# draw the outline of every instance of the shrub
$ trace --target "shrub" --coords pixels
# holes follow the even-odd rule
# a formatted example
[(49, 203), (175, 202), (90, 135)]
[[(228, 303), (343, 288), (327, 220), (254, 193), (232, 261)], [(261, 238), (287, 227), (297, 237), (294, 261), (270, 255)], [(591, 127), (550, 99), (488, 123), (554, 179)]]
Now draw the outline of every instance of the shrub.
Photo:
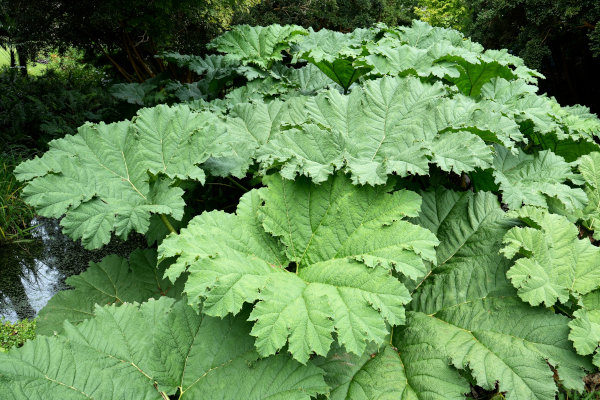
[(116, 103), (102, 81), (104, 75), (90, 66), (62, 60), (62, 65), (56, 65), (37, 76), (24, 77), (6, 68), (0, 72), (0, 140), (11, 146), (23, 146), (31, 148), (45, 149), (51, 140), (75, 133), (78, 127), (87, 121), (115, 120), (121, 118), (115, 107)]
[(0, 154), (0, 244), (10, 241), (22, 239), (26, 238), (30, 229), (30, 222), (34, 216), (34, 211), (32, 207), (26, 204), (20, 195), (23, 185), (16, 180), (13, 173), (15, 166), (24, 159), (14, 151)]
[(24, 320), (13, 323), (6, 321), (0, 320), (0, 352), (4, 352), (13, 347), (20, 347), (28, 340), (34, 339), (35, 337), (36, 320)]
[[(104, 246), (113, 234), (125, 237), (134, 230), (159, 243), (158, 249), (142, 250), (125, 259), (111, 256), (70, 281), (74, 289), (57, 295), (40, 315), (40, 331), (59, 335), (42, 337), (0, 358), (0, 388), (18, 399), (51, 396), (63, 398), (298, 398), (407, 398), (460, 399), (474, 385), (516, 399), (554, 399), (559, 387), (581, 393), (584, 375), (600, 365), (596, 351), (599, 341), (600, 250), (592, 244), (597, 239), (600, 121), (584, 107), (562, 107), (553, 99), (536, 93), (539, 74), (505, 51), (486, 50), (457, 32), (416, 22), (409, 28), (375, 27), (345, 34), (324, 30), (316, 32), (295, 26), (236, 27), (210, 44), (247, 82), (230, 88), (222, 99), (141, 109), (132, 121), (82, 125), (77, 134), (54, 142), (45, 156), (22, 163), (15, 172), (26, 185), (23, 194), (42, 216), (61, 217), (64, 232), (90, 249)], [(203, 211), (191, 203), (206, 180), (244, 190), (235, 212)]]

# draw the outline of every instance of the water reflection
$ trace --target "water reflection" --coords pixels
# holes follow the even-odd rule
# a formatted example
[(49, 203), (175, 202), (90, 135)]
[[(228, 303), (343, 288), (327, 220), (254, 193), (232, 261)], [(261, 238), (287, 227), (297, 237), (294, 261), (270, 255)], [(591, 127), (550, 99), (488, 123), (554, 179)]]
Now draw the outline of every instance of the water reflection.
[(136, 236), (126, 242), (113, 239), (108, 245), (101, 249), (92, 251), (86, 250), (66, 236), (62, 234), (57, 220), (49, 219), (42, 219), (33, 222), (38, 224), (33, 231), (33, 240), (29, 242), (12, 244), (0, 247), (0, 317), (13, 321), (20, 319), (35, 317), (57, 291), (68, 288), (64, 282), (67, 277), (84, 271), (90, 261), (98, 261), (108, 254), (117, 254), (126, 256), (136, 248), (143, 247), (145, 243), (142, 236)]

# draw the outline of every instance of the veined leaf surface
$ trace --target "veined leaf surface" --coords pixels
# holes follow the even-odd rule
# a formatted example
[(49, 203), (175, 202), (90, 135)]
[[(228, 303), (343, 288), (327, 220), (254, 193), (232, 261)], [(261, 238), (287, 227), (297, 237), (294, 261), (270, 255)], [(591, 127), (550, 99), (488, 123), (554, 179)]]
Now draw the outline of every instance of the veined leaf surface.
[(118, 305), (135, 302), (142, 303), (151, 298), (158, 298), (162, 296), (177, 298), (181, 296), (183, 278), (173, 284), (167, 279), (163, 278), (163, 274), (169, 263), (163, 262), (157, 266), (156, 251), (151, 249), (133, 251), (128, 260), (115, 255), (107, 256), (98, 263), (91, 263), (88, 269), (81, 274), (69, 277), (64, 281), (74, 289), (65, 290), (56, 294), (40, 312), (37, 319), (36, 334), (51, 335), (55, 332), (62, 332), (63, 323), (66, 319), (73, 325), (92, 317), (96, 305), (104, 306), (113, 304)]
[(66, 215), (61, 222), (65, 233), (75, 239), (81, 239), (86, 248), (97, 248), (109, 242), (112, 231), (124, 239), (132, 230), (144, 234), (149, 226), (151, 213), (167, 214), (178, 220), (183, 217), (183, 190), (173, 185), (176, 179), (189, 179), (204, 182), (204, 171), (198, 166), (212, 156), (222, 155), (228, 149), (222, 144), (228, 141), (221, 136), (226, 133), (213, 127), (217, 119), (208, 113), (195, 113), (185, 106), (159, 106), (155, 108), (141, 110), (134, 122), (121, 122), (108, 125), (83, 125), (76, 136), (69, 136), (52, 142), (50, 149), (43, 157), (24, 162), (16, 168), (15, 173), (19, 180), (29, 181), (23, 192), (25, 200), (35, 207), (41, 216), (57, 218)]
[(159, 250), (162, 257), (179, 256), (177, 261), (166, 273), (172, 280), (187, 268), (189, 275), (185, 290), (193, 303), (203, 298), (203, 312), (217, 317), (240, 311), (244, 303), (257, 302), (249, 318), (255, 322), (252, 332), (260, 355), (274, 354), (288, 342), (290, 351), (300, 362), (306, 362), (311, 353), (325, 355), (329, 350), (335, 329), (339, 343), (355, 354), (362, 354), (368, 342), (382, 343), (388, 331), (386, 323), (396, 325), (404, 322), (404, 304), (409, 301), (408, 291), (400, 281), (390, 274), (391, 269), (412, 279), (426, 274), (425, 260), (434, 261), (437, 239), (428, 231), (402, 219), (407, 216), (417, 216), (421, 200), (415, 193), (403, 190), (393, 192), (390, 187), (356, 187), (341, 173), (317, 186), (304, 178), (291, 182), (276, 175), (265, 178), (266, 188), (253, 191), (242, 197), (236, 216), (219, 212), (205, 213), (191, 221), (187, 229), (164, 240)]
[(284, 354), (258, 361), (249, 332), (249, 324), (240, 317), (220, 319), (199, 314), (184, 301), (175, 302), (165, 297), (142, 304), (127, 304), (120, 306), (97, 307), (95, 317), (76, 326), (66, 323), (63, 335), (55, 337), (40, 336), (20, 349), (0, 354), (0, 393), (4, 398), (30, 400), (54, 398), (67, 399), (152, 399), (161, 400), (177, 393), (179, 399), (306, 399), (327, 391), (320, 369), (310, 364), (303, 366)]
[(438, 265), (424, 279), (420, 279), (411, 288), (413, 300), (410, 304), (405, 326), (395, 327), (391, 345), (372, 349), (359, 358), (336, 348), (326, 357), (317, 361), (326, 372), (326, 380), (332, 388), (332, 396), (337, 399), (371, 398), (375, 393), (384, 398), (415, 399), (461, 399), (469, 390), (469, 384), (458, 374), (458, 370), (468, 370), (479, 386), (492, 390), (497, 383), (508, 399), (554, 399), (557, 389), (549, 363), (556, 368), (560, 380), (565, 387), (582, 390), (585, 370), (592, 367), (587, 360), (574, 354), (568, 335), (568, 318), (541, 308), (532, 308), (520, 300), (506, 276), (510, 263), (499, 254), (501, 237), (516, 223), (505, 215), (495, 197), (487, 193), (453, 192), (441, 189), (423, 194), (422, 212), (415, 221), (437, 234), (442, 241), (437, 250)]

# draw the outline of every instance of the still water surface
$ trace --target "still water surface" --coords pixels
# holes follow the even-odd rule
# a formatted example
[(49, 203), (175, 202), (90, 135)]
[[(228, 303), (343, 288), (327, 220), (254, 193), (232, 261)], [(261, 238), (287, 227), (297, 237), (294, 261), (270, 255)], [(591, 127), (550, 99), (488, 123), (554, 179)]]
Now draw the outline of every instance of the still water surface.
[(125, 242), (115, 239), (102, 249), (90, 251), (85, 249), (79, 244), (61, 233), (61, 229), (57, 220), (51, 219), (33, 220), (37, 225), (33, 230), (33, 240), (29, 242), (0, 246), (0, 317), (14, 322), (19, 319), (32, 318), (41, 310), (55, 293), (68, 288), (64, 281), (69, 276), (83, 272), (87, 268), (89, 261), (98, 262), (106, 255), (117, 254), (126, 257), (136, 248), (145, 247), (143, 237), (137, 236)]

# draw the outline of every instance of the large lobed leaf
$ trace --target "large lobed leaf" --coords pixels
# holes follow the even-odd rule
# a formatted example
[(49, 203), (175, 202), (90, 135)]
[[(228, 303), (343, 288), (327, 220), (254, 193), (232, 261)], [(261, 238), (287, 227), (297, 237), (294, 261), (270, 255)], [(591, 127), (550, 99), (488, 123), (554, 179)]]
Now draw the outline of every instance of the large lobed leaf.
[(331, 387), (332, 399), (396, 398), (401, 399), (461, 399), (471, 389), (458, 370), (467, 370), (478, 385), (492, 391), (497, 384), (499, 392), (505, 392), (506, 399), (554, 399), (557, 389), (550, 364), (565, 387), (582, 391), (584, 371), (592, 367), (587, 360), (576, 355), (568, 338), (568, 318), (541, 308), (533, 308), (520, 301), (505, 274), (510, 265), (499, 253), (502, 237), (516, 222), (507, 218), (494, 196), (484, 193), (457, 193), (440, 189), (423, 194), (422, 212), (415, 221), (436, 233), (442, 243), (437, 250), (438, 265), (423, 279), (419, 279), (412, 287), (413, 300), (410, 304), (405, 326), (395, 328), (391, 343), (357, 357), (335, 347), (327, 357), (317, 361), (326, 372), (326, 380)]
[(356, 60), (363, 54), (363, 45), (375, 38), (376, 31), (367, 29), (358, 29), (348, 34), (322, 29), (316, 32), (311, 29), (308, 35), (301, 40), (299, 44), (295, 49), (295, 58), (301, 58), (316, 66), (327, 76), (346, 90), (362, 76), (371, 70), (372, 66), (356, 64)]
[(483, 140), (504, 141), (511, 145), (523, 139), (515, 125), (498, 114), (483, 114), (475, 102), (463, 96), (449, 101), (446, 90), (441, 84), (428, 85), (415, 78), (384, 78), (367, 82), (362, 89), (355, 89), (348, 97), (331, 90), (311, 98), (292, 101), (288, 105), (287, 118), (296, 128), (271, 135), (270, 141), (258, 150), (257, 158), (265, 168), (282, 163), (282, 175), (292, 180), (296, 175), (307, 175), (317, 182), (323, 181), (338, 168), (350, 172), (355, 183), (381, 184), (386, 182), (388, 175), (428, 174), (430, 161), (446, 171), (458, 173), (473, 171), (477, 168), (487, 168), (492, 165), (493, 155), (492, 150)]
[(572, 171), (574, 165), (567, 162), (561, 157), (549, 150), (541, 151), (536, 154), (527, 154), (520, 149), (517, 154), (512, 154), (504, 148), (495, 145), (496, 154), (494, 160), (494, 166), (493, 175), (502, 192), (502, 201), (511, 209), (517, 209), (524, 205), (529, 205), (547, 208), (549, 199), (556, 199), (569, 213), (583, 208), (588, 200), (586, 194), (582, 189), (569, 186), (568, 181), (578, 184), (582, 184), (580, 176)]
[[(569, 304), (574, 298), (580, 307), (572, 314), (574, 318), (569, 324), (570, 330), (569, 337), (578, 353), (584, 355), (594, 354), (600, 342), (600, 298), (598, 294), (600, 286), (600, 249), (590, 243), (587, 238), (578, 239), (579, 230), (566, 217), (549, 213), (544, 210), (531, 207), (525, 207), (515, 213), (526, 226), (512, 228), (504, 237), (505, 247), (501, 250), (507, 258), (512, 259), (516, 254), (521, 256), (507, 272), (507, 276), (518, 290), (519, 297), (533, 305), (543, 304), (548, 308), (559, 302)], [(594, 359), (595, 366), (600, 366), (600, 360), (596, 352)]]
[(77, 324), (92, 317), (96, 305), (104, 306), (113, 304), (118, 305), (135, 302), (141, 303), (151, 298), (158, 298), (162, 296), (177, 298), (181, 297), (182, 285), (185, 280), (181, 279), (174, 284), (162, 276), (170, 262), (162, 262), (157, 267), (157, 255), (155, 250), (148, 249), (133, 251), (128, 260), (115, 255), (107, 256), (98, 263), (90, 263), (89, 269), (78, 275), (71, 276), (64, 281), (74, 289), (65, 290), (56, 294), (38, 314), (36, 329), (36, 334), (51, 335), (55, 332), (62, 332), (63, 323), (66, 319), (72, 324)]
[(597, 352), (600, 345), (600, 290), (596, 290), (582, 297), (580, 301), (581, 308), (573, 313), (574, 318), (569, 324), (570, 329), (569, 338), (579, 354), (586, 355), (594, 354), (593, 361), (595, 366), (600, 368), (600, 354)]
[(163, 106), (140, 110), (136, 119), (112, 124), (83, 125), (76, 136), (69, 136), (52, 142), (49, 150), (43, 157), (24, 162), (15, 169), (16, 178), (29, 182), (23, 191), (23, 196), (28, 203), (34, 206), (40, 215), (55, 218), (64, 217), (61, 222), (65, 233), (74, 239), (81, 239), (86, 248), (97, 248), (109, 242), (112, 231), (124, 239), (133, 230), (144, 234), (148, 229), (152, 213), (169, 215), (180, 221), (183, 215), (183, 190), (174, 185), (176, 180), (189, 179), (203, 182), (205, 175), (199, 165), (209, 158), (227, 152), (228, 140), (222, 137), (226, 132), (215, 128), (216, 118), (208, 113), (197, 113), (182, 105), (173, 107)]
[(580, 158), (578, 168), (585, 182), (584, 190), (588, 198), (588, 202), (582, 212), (581, 218), (585, 227), (594, 232), (594, 237), (596, 240), (600, 239), (600, 152), (595, 152)]
[(438, 242), (430, 232), (403, 220), (407, 216), (416, 216), (420, 205), (419, 195), (404, 190), (392, 192), (390, 187), (356, 187), (343, 175), (339, 174), (317, 186), (302, 178), (297, 182), (284, 180), (278, 174), (266, 178), (267, 188), (250, 192), (242, 198), (236, 216), (219, 212), (205, 213), (197, 217), (178, 235), (172, 235), (163, 241), (159, 250), (162, 257), (178, 256), (178, 261), (165, 273), (173, 280), (187, 268), (189, 275), (185, 290), (193, 303), (203, 298), (203, 313), (215, 316), (239, 313), (244, 303), (257, 302), (250, 316), (255, 323), (252, 331), (259, 353), (264, 356), (273, 354), (286, 344), (295, 358), (304, 363), (312, 353), (326, 355), (336, 332), (338, 342), (354, 354), (361, 354), (369, 342), (382, 343), (388, 332), (387, 324), (396, 325), (404, 322), (404, 306), (410, 299), (407, 288), (389, 272), (393, 270), (408, 277), (416, 278), (427, 273), (423, 260), (434, 261), (434, 247)]
[(578, 240), (578, 228), (565, 217), (549, 213), (533, 207), (525, 207), (515, 213), (527, 226), (512, 228), (505, 236), (502, 242), (506, 245), (501, 252), (509, 259), (521, 255), (507, 273), (522, 299), (533, 305), (544, 303), (547, 308), (558, 302), (567, 303), (571, 296), (578, 297), (600, 287), (600, 249), (590, 243), (588, 239)]
[(129, 304), (96, 308), (95, 317), (76, 326), (65, 323), (65, 334), (55, 337), (40, 336), (20, 349), (0, 354), (0, 395), (5, 399), (25, 400), (48, 399), (163, 399), (175, 394), (180, 399), (308, 399), (316, 394), (328, 392), (320, 369), (310, 364), (303, 366), (285, 355), (279, 355), (258, 361), (249, 332), (249, 325), (242, 317), (219, 319), (202, 315), (182, 301), (176, 302), (164, 297), (141, 305)]
[(239, 61), (245, 64), (252, 63), (266, 69), (275, 61), (282, 60), (282, 51), (288, 49), (292, 43), (298, 41), (301, 36), (306, 34), (306, 30), (300, 26), (292, 25), (283, 26), (275, 24), (267, 27), (242, 25), (234, 27), (231, 31), (227, 32), (213, 40), (209, 45), (209, 48), (214, 48), (219, 51), (227, 54), (226, 59)]

